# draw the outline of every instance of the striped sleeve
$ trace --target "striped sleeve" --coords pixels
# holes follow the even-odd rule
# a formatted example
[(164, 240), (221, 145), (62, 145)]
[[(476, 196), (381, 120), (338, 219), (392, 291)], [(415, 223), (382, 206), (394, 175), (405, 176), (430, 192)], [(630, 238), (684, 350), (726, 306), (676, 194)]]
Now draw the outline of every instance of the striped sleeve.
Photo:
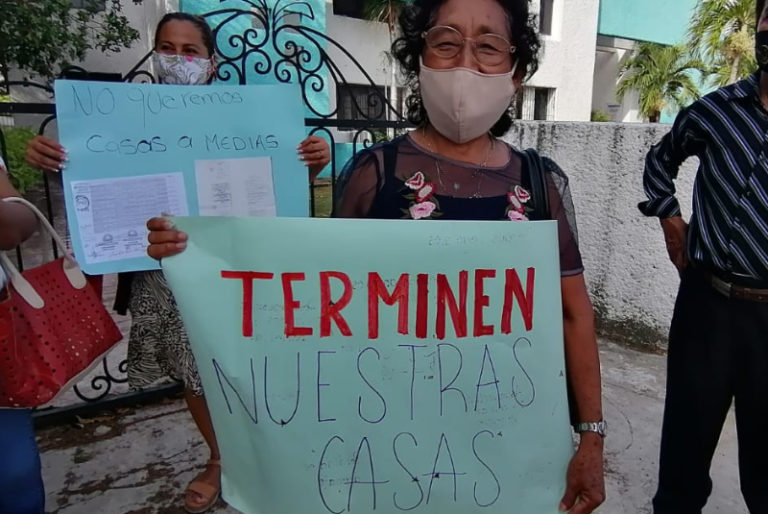
[(696, 125), (689, 115), (689, 110), (685, 109), (677, 117), (671, 131), (666, 134), (659, 143), (653, 146), (646, 156), (645, 168), (643, 178), (644, 191), (649, 200), (640, 203), (638, 207), (644, 215), (665, 218), (681, 215), (680, 205), (675, 195), (676, 191), (674, 181), (677, 177), (680, 166), (689, 157), (697, 154), (699, 143), (696, 137)]

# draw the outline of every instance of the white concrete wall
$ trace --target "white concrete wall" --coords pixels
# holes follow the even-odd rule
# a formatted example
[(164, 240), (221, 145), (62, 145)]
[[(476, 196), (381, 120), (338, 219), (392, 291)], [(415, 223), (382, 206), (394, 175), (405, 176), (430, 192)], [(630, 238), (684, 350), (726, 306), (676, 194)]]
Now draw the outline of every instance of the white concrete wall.
[[(599, 0), (555, 0), (554, 7), (553, 34), (549, 36), (543, 36), (543, 52), (539, 70), (526, 85), (534, 87), (542, 87), (555, 88), (555, 121), (589, 121), (592, 108), (592, 91), (595, 56), (595, 44), (598, 20)], [(535, 12), (539, 7), (539, 1), (533, 1), (531, 5)]]
[(611, 115), (612, 121), (621, 122), (642, 122), (638, 108), (638, 96), (634, 90), (627, 93), (622, 102), (618, 102), (615, 92), (619, 82), (618, 75), (623, 62), (630, 57), (631, 51), (627, 49), (597, 46), (594, 73), (594, 84), (592, 100), (592, 110), (599, 110)]
[[(327, 0), (326, 11), (326, 34), (345, 50), (329, 44), (328, 53), (331, 60), (338, 68), (345, 81), (349, 84), (371, 84), (360, 67), (369, 75), (374, 84), (388, 88), (392, 85), (393, 80), (388, 55), (391, 44), (388, 26), (384, 23), (363, 20), (334, 14), (332, 0)], [(333, 130), (335, 142), (351, 142), (356, 131), (348, 132)], [(330, 106), (335, 110), (336, 102), (336, 89), (334, 80), (329, 80)], [(394, 82), (400, 82), (397, 77)]]
[[(332, 1), (328, 0), (326, 24), (328, 36), (337, 42), (359, 62), (377, 85), (389, 86), (390, 82), (390, 75), (388, 61), (386, 54), (390, 47), (390, 41), (389, 32), (386, 24), (358, 19), (334, 14)], [(350, 84), (367, 84), (368, 82), (363, 75), (346, 55), (340, 49), (329, 46), (328, 50), (331, 58), (339, 67), (341, 72)]]
[[(583, 255), (589, 287), (600, 321), (600, 328), (609, 335), (641, 344), (665, 345), (679, 279), (676, 271), (668, 259), (658, 219), (643, 217), (636, 205), (645, 199), (642, 189), (642, 176), (645, 154), (668, 130), (669, 126), (644, 124), (517, 122), (505, 139), (518, 148), (534, 147), (555, 160), (568, 174), (577, 215), (581, 251)], [(696, 159), (690, 159), (681, 171), (677, 186), (684, 215), (690, 215), (692, 184), (697, 164)]]

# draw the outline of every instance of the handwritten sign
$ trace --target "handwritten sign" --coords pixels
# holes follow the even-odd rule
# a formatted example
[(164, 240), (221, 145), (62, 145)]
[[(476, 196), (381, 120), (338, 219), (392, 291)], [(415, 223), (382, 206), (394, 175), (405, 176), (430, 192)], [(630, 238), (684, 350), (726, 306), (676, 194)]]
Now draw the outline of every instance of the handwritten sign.
[(175, 215), (254, 215), (307, 216), (309, 203), (306, 169), (296, 157), (296, 148), (304, 136), (302, 105), (299, 86), (294, 84), (253, 86), (180, 86), (69, 81), (57, 81), (55, 87), (60, 142), (68, 150), (69, 160), (64, 176), (65, 201), (75, 254), (85, 271), (96, 274), (155, 269), (158, 264), (146, 256), (146, 220), (164, 213)]
[(555, 222), (407, 222), (366, 220), (180, 218), (175, 223), (191, 237), (185, 253), (163, 261), (163, 269), (178, 302), (195, 353), (223, 457), (223, 494), (228, 503), (248, 514), (415, 512), (427, 514), (466, 514), (470, 512), (555, 514), (564, 489), (566, 471), (572, 448), (567, 408)]

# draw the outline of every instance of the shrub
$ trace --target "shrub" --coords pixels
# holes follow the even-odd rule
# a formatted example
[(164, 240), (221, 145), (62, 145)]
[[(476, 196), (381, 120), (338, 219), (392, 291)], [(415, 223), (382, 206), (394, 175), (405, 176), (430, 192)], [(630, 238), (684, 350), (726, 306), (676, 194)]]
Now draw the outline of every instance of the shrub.
[(42, 172), (26, 164), (24, 158), (27, 142), (35, 136), (37, 132), (25, 127), (3, 128), (2, 135), (5, 140), (7, 156), (6, 165), (10, 175), (11, 183), (23, 194), (29, 190), (41, 184), (43, 180)]
[(596, 122), (608, 122), (612, 121), (611, 116), (603, 111), (599, 110), (593, 110), (591, 113), (591, 121)]

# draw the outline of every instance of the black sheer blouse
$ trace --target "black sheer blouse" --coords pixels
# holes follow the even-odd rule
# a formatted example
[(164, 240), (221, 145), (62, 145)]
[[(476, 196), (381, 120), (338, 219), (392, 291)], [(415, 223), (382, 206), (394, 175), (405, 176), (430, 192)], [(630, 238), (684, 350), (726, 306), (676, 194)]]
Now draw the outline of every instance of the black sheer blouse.
[[(528, 197), (527, 174), (521, 152), (498, 140), (508, 148), (509, 160), (505, 165), (498, 167), (483, 167), (446, 158), (418, 145), (409, 135), (359, 151), (347, 164), (339, 179), (334, 216), (342, 218), (476, 220), (504, 220), (521, 221), (535, 219), (533, 205), (535, 199)], [(545, 178), (549, 197), (550, 219), (557, 221), (560, 253), (561, 276), (569, 276), (583, 273), (583, 266), (578, 241), (573, 205), (566, 175), (552, 160), (543, 158)]]

